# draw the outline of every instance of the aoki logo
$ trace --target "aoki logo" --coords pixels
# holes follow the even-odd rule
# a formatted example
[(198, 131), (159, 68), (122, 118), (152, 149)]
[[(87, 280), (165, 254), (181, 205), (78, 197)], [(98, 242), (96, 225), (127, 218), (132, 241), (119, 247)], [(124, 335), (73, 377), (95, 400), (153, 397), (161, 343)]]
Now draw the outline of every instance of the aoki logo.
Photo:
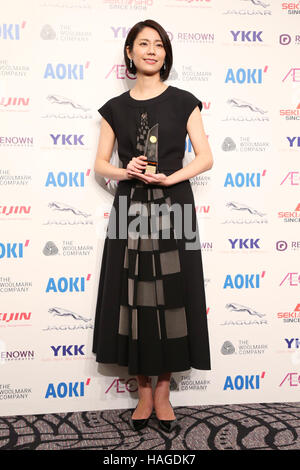
[(268, 69), (268, 66), (265, 66), (264, 69), (246, 69), (240, 68), (235, 72), (232, 68), (228, 69), (227, 74), (225, 79), (225, 83), (237, 83), (241, 84), (246, 83), (251, 84), (261, 84), (263, 79), (263, 73), (266, 73)]
[(45, 398), (50, 398), (48, 397), (57, 398), (65, 398), (80, 397), (85, 396), (85, 387), (90, 384), (90, 378), (88, 378), (85, 383), (84, 381), (78, 382), (68, 382), (70, 383), (60, 382), (56, 387), (53, 383), (49, 383), (46, 391)]
[(64, 277), (60, 277), (56, 282), (53, 277), (49, 278), (46, 288), (46, 293), (51, 292), (63, 292), (61, 293), (70, 292), (85, 292), (85, 282), (90, 280), (91, 276), (92, 275), (88, 274), (86, 279), (86, 281), (84, 277), (77, 277), (73, 278), (73, 277), (68, 278)]
[(241, 375), (237, 375), (233, 380), (230, 375), (226, 377), (224, 386), (223, 390), (228, 390), (226, 389), (235, 390), (241, 390), (243, 389), (248, 390), (259, 389), (261, 385), (261, 380), (265, 378), (265, 372), (263, 372), (259, 375), (247, 375), (243, 376)]
[(62, 64), (53, 65), (50, 63), (47, 64), (43, 78), (47, 79), (47, 78), (63, 80), (67, 79), (68, 80), (84, 80), (84, 70), (88, 68), (91, 63), (87, 61), (85, 65), (81, 64)]
[(49, 172), (47, 178), (45, 185), (46, 187), (50, 186), (57, 187), (57, 186), (62, 187), (67, 187), (65, 186), (74, 187), (85, 187), (85, 177), (90, 175), (90, 169), (86, 173), (82, 172), (59, 172), (56, 176), (53, 172)]
[(243, 173), (239, 172), (234, 175), (228, 172), (225, 178), (224, 187), (260, 187), (261, 185), (261, 176), (265, 176), (266, 174), (266, 170), (265, 170), (261, 173)]
[(57, 144), (61, 143), (61, 145), (69, 145), (73, 146), (80, 145), (84, 145), (83, 141), (82, 143), (82, 138), (84, 137), (83, 133), (82, 135), (71, 134), (67, 135), (64, 134), (60, 135), (61, 134), (56, 135), (50, 134), (50, 136), (53, 140), (54, 145), (59, 145)]
[(20, 40), (20, 28), (24, 30), (26, 23), (24, 20), (21, 25), (17, 24), (9, 24), (3, 23), (0, 27), (0, 38), (6, 40)]
[(0, 259), (3, 258), (23, 258), (23, 253), (24, 247), (28, 247), (29, 243), (29, 239), (28, 241), (27, 239), (25, 243), (8, 243), (6, 244), (0, 243)]
[(244, 289), (253, 288), (260, 288), (260, 279), (264, 277), (265, 275), (265, 271), (263, 271), (262, 274), (238, 274), (233, 277), (229, 274), (226, 277), (223, 288), (225, 289), (229, 288), (234, 289), (239, 289), (246, 288)]

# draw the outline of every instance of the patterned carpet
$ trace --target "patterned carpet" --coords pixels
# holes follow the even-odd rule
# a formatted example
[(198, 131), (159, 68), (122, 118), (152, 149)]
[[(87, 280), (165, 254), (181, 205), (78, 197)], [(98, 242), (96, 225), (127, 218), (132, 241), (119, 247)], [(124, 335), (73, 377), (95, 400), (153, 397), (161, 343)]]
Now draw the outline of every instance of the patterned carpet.
[(148, 427), (139, 432), (132, 431), (128, 423), (128, 419), (134, 409), (43, 414), (20, 416), (0, 417), (0, 450), (62, 450), (69, 449), (92, 450), (203, 450), (283, 450), (300, 449), (300, 403), (262, 403), (241, 405), (173, 407), (179, 422), (177, 427), (169, 434), (160, 430), (154, 413), (149, 421)]

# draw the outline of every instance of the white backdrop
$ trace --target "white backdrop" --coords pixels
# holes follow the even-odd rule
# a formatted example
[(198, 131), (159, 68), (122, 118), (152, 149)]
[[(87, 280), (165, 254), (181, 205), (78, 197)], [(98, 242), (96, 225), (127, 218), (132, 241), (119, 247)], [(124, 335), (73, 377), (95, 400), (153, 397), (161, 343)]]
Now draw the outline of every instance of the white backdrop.
[[(202, 116), (214, 158), (214, 166), (210, 171), (191, 179), (195, 200), (202, 245), (212, 363), (212, 371), (192, 371), (172, 374), (171, 399), (173, 406), (258, 402), (299, 401), (300, 365), (298, 330), (300, 312), (299, 229), (300, 67), (299, 6), (277, 0), (147, 0), (11, 0), (3, 10), (0, 27), (1, 134), (0, 139), (1, 236), (0, 241), (0, 414), (8, 415), (134, 407), (137, 397), (136, 378), (128, 375), (126, 367), (98, 365), (91, 351), (95, 308), (105, 232), (116, 184), (95, 176), (93, 170), (99, 133), (100, 116), (96, 110), (109, 99), (133, 87), (135, 78), (125, 72), (123, 46), (128, 31), (136, 22), (149, 18), (156, 20), (168, 31), (173, 47), (174, 65), (167, 83), (192, 92), (203, 102)], [(187, 137), (185, 164), (195, 156)], [(111, 162), (118, 165), (117, 145)]]

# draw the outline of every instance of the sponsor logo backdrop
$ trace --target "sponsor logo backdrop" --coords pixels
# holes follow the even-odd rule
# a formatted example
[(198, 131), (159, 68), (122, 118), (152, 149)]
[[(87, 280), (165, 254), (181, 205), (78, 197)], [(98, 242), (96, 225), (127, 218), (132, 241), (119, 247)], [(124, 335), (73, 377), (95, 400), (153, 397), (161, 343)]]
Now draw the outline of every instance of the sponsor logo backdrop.
[[(212, 371), (191, 370), (171, 375), (171, 398), (174, 405), (191, 405), (259, 402), (298, 401), (300, 369), (300, 263), (300, 196), (300, 130), (300, 61), (299, 3), (267, 0), (69, 0), (11, 1), (2, 12), (0, 28), (0, 101), (1, 123), (0, 148), (1, 225), (0, 240), (0, 414), (7, 415), (135, 407), (138, 383), (123, 367), (98, 365), (91, 351), (95, 309), (104, 238), (117, 183), (94, 175), (93, 169), (98, 141), (100, 116), (96, 111), (103, 103), (134, 85), (135, 77), (126, 71), (122, 54), (127, 31), (138, 21), (152, 17), (164, 26), (172, 42), (175, 62), (167, 84), (190, 90), (203, 102), (202, 116), (214, 157), (214, 166), (210, 171), (191, 179), (201, 237), (212, 361)], [(187, 136), (184, 165), (194, 158), (193, 149)], [(116, 144), (111, 163), (119, 164)]]

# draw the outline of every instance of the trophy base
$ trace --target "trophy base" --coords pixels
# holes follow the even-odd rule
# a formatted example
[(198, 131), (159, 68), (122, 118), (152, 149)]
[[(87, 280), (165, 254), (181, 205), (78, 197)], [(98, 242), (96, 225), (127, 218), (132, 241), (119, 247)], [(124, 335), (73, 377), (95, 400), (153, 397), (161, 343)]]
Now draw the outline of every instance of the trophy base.
[(156, 174), (157, 167), (157, 163), (155, 162), (148, 162), (146, 166), (145, 171), (146, 172), (154, 174)]

